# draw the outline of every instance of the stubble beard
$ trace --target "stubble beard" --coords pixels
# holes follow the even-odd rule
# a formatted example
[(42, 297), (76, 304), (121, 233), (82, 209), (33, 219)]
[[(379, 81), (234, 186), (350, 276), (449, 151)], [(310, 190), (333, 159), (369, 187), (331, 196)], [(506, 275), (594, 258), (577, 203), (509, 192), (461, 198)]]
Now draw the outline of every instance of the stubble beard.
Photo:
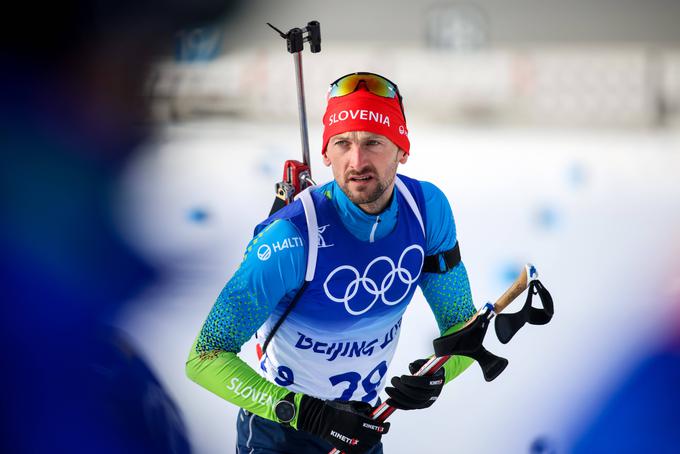
[(367, 193), (356, 191), (351, 191), (348, 184), (345, 184), (342, 188), (345, 194), (354, 204), (359, 205), (363, 205), (373, 203), (379, 199), (384, 193), (390, 182), (378, 181), (378, 182), (374, 190), (369, 193)]
[[(392, 186), (396, 173), (396, 168), (399, 162), (395, 159), (394, 168), (389, 170), (387, 179), (382, 180), (378, 180), (375, 189), (368, 193), (356, 191), (351, 191), (349, 187), (349, 179), (350, 175), (346, 176), (344, 185), (340, 186), (345, 194), (355, 205), (362, 206), (373, 204), (380, 199), (388, 188)], [(370, 169), (375, 176), (379, 175), (372, 169)]]

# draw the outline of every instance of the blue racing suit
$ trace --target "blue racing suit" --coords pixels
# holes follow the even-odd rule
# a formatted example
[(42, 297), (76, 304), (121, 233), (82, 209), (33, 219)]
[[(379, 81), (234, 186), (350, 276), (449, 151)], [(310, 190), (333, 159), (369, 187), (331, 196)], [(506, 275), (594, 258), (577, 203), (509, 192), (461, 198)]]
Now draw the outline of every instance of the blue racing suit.
[[(351, 202), (334, 181), (309, 190), (315, 216), (314, 237), (310, 236), (309, 212), (299, 200), (258, 225), (240, 266), (219, 295), (191, 351), (187, 366), (188, 376), (203, 386), (251, 413), (276, 423), (272, 406), (290, 391), (296, 392), (296, 404), (304, 393), (324, 399), (361, 400), (375, 404), (384, 385), (386, 371), (397, 344), (402, 315), (417, 285), (421, 288), (442, 334), (455, 330), (475, 313), (466, 271), (462, 262), (442, 273), (421, 273), (424, 257), (437, 255), (454, 247), (457, 241), (453, 215), (446, 196), (433, 184), (399, 176), (405, 190), (395, 188), (389, 205), (378, 215), (367, 215)], [(303, 285), (303, 290), (295, 306), (273, 337), (260, 361), (260, 376), (237, 357), (241, 347), (256, 332), (264, 340)], [(450, 381), (472, 363), (469, 358), (455, 357), (446, 364), (446, 382)], [(244, 447), (268, 442), (256, 439), (251, 432), (240, 444)], [(239, 422), (252, 426), (241, 413)], [(282, 431), (293, 430), (280, 425)], [(310, 240), (317, 246), (310, 249)]]

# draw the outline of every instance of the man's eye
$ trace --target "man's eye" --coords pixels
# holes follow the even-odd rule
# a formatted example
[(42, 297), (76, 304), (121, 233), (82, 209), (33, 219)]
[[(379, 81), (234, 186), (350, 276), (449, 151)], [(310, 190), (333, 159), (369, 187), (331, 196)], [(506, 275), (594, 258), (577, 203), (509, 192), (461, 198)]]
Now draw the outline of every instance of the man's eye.
[(367, 140), (367, 145), (370, 146), (380, 145), (380, 142), (376, 140), (369, 140), (368, 142)]

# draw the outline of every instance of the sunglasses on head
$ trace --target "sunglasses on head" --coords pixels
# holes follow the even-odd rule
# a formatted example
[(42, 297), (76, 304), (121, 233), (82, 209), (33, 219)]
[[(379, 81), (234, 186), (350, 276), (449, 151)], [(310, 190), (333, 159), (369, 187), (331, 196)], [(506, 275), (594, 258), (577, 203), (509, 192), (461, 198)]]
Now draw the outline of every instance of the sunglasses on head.
[(386, 78), (377, 74), (368, 72), (357, 72), (345, 75), (330, 84), (327, 96), (328, 99), (345, 96), (355, 92), (363, 85), (368, 91), (378, 96), (392, 99), (397, 97), (403, 116), (404, 112), (402, 98), (399, 92), (397, 85)]

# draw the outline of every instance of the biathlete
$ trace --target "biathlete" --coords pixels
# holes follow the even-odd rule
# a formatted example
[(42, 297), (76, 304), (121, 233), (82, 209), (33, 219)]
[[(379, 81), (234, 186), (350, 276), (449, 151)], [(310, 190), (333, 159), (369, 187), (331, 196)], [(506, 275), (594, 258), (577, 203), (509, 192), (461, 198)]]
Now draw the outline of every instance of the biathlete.
[[(186, 363), (186, 372), (193, 381), (241, 408), (237, 421), (237, 451), (243, 453), (326, 453), (334, 447), (347, 453), (382, 453), (381, 437), (389, 431), (389, 423), (370, 420), (369, 414), (386, 382), (385, 375), (398, 343), (402, 316), (419, 285), (432, 311), (442, 335), (456, 331), (475, 314), (467, 273), (461, 260), (452, 210), (445, 195), (433, 184), (397, 174), (398, 165), (408, 162), (410, 147), (401, 94), (395, 84), (378, 74), (353, 72), (331, 83), (324, 119), (322, 161), (333, 170), (334, 181), (302, 191), (296, 200), (257, 225), (241, 264), (221, 292), (200, 331)], [(389, 405), (406, 410), (426, 408), (433, 404), (445, 384), (465, 370), (473, 360), (456, 355), (433, 376), (394, 376), (386, 390)], [(260, 370), (254, 370), (237, 356), (243, 344), (257, 332)], [(411, 374), (418, 370), (424, 359), (410, 364)]]

